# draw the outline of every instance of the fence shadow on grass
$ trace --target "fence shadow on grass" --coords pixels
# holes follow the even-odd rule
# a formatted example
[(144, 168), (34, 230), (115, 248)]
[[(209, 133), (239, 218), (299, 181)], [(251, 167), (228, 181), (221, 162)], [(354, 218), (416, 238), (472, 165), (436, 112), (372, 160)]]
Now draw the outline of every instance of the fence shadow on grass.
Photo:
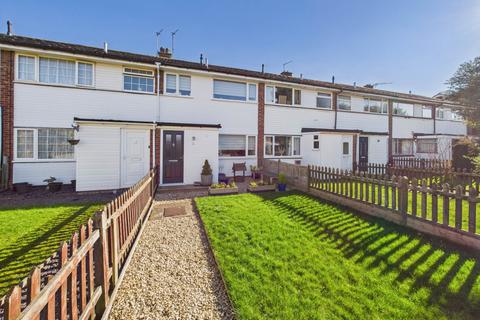
[[(84, 205), (78, 210), (71, 212), (64, 218), (56, 222), (49, 221), (24, 235), (17, 241), (4, 248), (0, 254), (0, 296), (10, 287), (23, 279), (28, 273), (32, 267), (42, 262), (55, 251), (61, 241), (66, 240), (80, 225), (86, 221), (88, 217), (82, 215), (93, 205)], [(78, 218), (78, 223), (72, 223)]]
[[(474, 315), (480, 313), (480, 288), (473, 290), (474, 286), (480, 284), (480, 254), (446, 243), (439, 239), (423, 235), (405, 228), (383, 220), (359, 214), (335, 204), (330, 204), (326, 206), (315, 206), (315, 202), (325, 204), (323, 201), (301, 193), (286, 194), (277, 193), (261, 195), (265, 201), (274, 206), (294, 220), (301, 223), (320, 239), (329, 243), (341, 253), (345, 258), (350, 260), (366, 269), (386, 276), (394, 282), (408, 285), (410, 294), (422, 289), (428, 290), (428, 302), (442, 306), (449, 313), (464, 312)], [(289, 202), (289, 196), (302, 197), (302, 201)]]

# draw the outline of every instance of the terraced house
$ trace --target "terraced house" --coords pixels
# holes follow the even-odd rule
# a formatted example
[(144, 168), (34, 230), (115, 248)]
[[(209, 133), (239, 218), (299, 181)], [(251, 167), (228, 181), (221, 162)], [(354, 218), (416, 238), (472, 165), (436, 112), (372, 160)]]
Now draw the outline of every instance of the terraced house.
[(270, 158), (299, 163), (321, 165), (350, 169), (354, 162), (386, 163), (397, 155), (446, 159), (452, 158), (452, 141), (466, 135), (466, 126), (454, 110), (456, 106), (448, 101), (422, 96), (294, 77), (291, 73), (274, 74), (265, 72), (262, 66), (256, 71), (213, 65), (204, 60), (193, 62), (174, 59), (168, 50), (162, 49), (158, 56), (149, 56), (100, 48), (1, 34), (0, 39), (1, 58), (0, 81), (2, 137), (1, 141), (3, 160), (8, 162), (10, 183), (29, 182), (35, 185), (43, 184), (43, 179), (53, 176), (65, 183), (76, 180), (78, 191), (122, 188), (132, 185), (153, 166), (159, 165), (162, 184), (192, 184), (198, 180), (204, 160), (209, 159), (215, 179), (220, 172), (230, 176), (233, 162), (246, 162), (247, 168), (251, 165), (261, 165), (263, 159)]

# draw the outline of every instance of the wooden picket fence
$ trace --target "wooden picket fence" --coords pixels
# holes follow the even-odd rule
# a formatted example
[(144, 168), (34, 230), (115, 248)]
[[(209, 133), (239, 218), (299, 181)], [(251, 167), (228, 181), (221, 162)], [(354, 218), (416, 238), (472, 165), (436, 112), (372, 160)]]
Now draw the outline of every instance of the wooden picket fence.
[(158, 185), (158, 167), (150, 171), (146, 176), (107, 205), (75, 233), (71, 237), (69, 241), (61, 244), (59, 250), (41, 265), (34, 268), (26, 279), (12, 288), (9, 292), (0, 302), (0, 319), (10, 320), (15, 319), (48, 319), (72, 320), (100, 318), (107, 308), (111, 307), (113, 293), (121, 280), (133, 248), (145, 222)]
[(385, 164), (371, 163), (358, 165), (354, 162), (353, 169), (354, 172), (370, 174), (384, 179), (393, 176), (405, 176), (411, 179), (415, 178), (418, 181), (426, 181), (428, 186), (435, 184), (443, 184), (448, 183), (451, 187), (460, 185), (464, 188), (474, 188), (480, 191), (480, 174), (476, 173), (471, 170), (449, 167), (431, 167), (427, 168), (411, 167), (399, 167)]
[(426, 180), (419, 181), (415, 178), (410, 179), (406, 177), (385, 177), (378, 175), (373, 175), (362, 172), (346, 171), (324, 167), (314, 166), (308, 166), (308, 182), (309, 188), (318, 190), (333, 194), (342, 198), (373, 205), (401, 215), (407, 218), (407, 216), (426, 221), (435, 225), (480, 239), (478, 235), (480, 231), (478, 227), (477, 204), (480, 200), (477, 189), (472, 187), (466, 191), (462, 185), (452, 188), (447, 184), (442, 185), (434, 183), (428, 186)]
[(396, 167), (413, 168), (425, 169), (429, 168), (430, 169), (434, 168), (439, 169), (445, 169), (451, 167), (452, 163), (450, 160), (428, 159), (409, 157), (402, 157), (394, 156), (392, 160), (392, 166)]

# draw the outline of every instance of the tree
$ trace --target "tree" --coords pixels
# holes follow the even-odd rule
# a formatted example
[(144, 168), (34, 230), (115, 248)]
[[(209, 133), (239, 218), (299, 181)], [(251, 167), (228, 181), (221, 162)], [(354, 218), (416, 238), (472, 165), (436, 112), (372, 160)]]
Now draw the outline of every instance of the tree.
[(461, 64), (457, 71), (455, 73), (447, 82), (450, 87), (451, 92), (450, 99), (468, 107), (459, 111), (467, 121), (469, 126), (480, 129), (480, 57), (476, 57), (475, 59)]

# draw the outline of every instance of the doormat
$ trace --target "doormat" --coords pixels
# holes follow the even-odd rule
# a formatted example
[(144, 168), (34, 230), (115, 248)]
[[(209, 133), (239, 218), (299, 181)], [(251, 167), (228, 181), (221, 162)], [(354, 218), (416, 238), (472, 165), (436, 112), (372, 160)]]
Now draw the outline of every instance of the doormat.
[(172, 207), (164, 208), (164, 217), (169, 217), (185, 215), (186, 213), (185, 207), (184, 206), (180, 206), (178, 207)]

